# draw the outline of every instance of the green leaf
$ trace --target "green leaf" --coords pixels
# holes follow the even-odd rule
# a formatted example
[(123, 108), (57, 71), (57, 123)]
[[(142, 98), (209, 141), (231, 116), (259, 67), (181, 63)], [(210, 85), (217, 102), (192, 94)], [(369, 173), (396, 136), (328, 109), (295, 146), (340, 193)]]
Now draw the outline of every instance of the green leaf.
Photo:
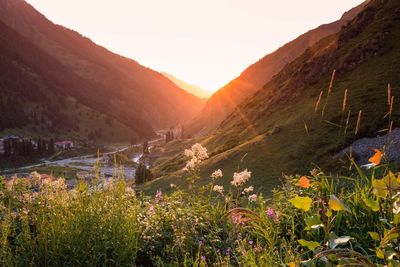
[(303, 247), (307, 247), (309, 250), (313, 250), (321, 245), (317, 242), (313, 241), (309, 241), (302, 239), (298, 240), (298, 241)]
[(400, 212), (399, 214), (395, 214), (393, 220), (393, 224), (399, 224), (400, 222)]
[(376, 256), (381, 259), (385, 259), (383, 258), (385, 257), (383, 251), (381, 249), (377, 248), (376, 251)]
[(368, 232), (368, 233), (373, 240), (378, 241), (380, 240), (380, 237), (378, 233), (376, 232)]
[(331, 209), (335, 211), (341, 211), (345, 210), (346, 211), (350, 211), (350, 210), (344, 203), (344, 202), (339, 199), (334, 195), (330, 195), (330, 199), (328, 203), (328, 204), (330, 208)]
[(344, 245), (348, 243), (348, 242), (353, 238), (349, 236), (345, 236), (337, 237), (336, 235), (332, 235), (329, 241), (329, 245), (331, 249), (335, 249), (336, 247), (340, 245)]
[(309, 217), (305, 219), (306, 225), (305, 230), (309, 231), (309, 230), (313, 229), (317, 229), (323, 227), (325, 227), (324, 226), (321, 220), (319, 215), (316, 215)]
[(297, 196), (294, 198), (289, 200), (296, 208), (301, 209), (304, 211), (306, 211), (310, 210), (312, 202), (312, 199), (308, 197), (301, 197)]
[(378, 198), (377, 200), (370, 199), (368, 198), (364, 198), (363, 200), (366, 205), (373, 211), (379, 211), (380, 209), (379, 202)]

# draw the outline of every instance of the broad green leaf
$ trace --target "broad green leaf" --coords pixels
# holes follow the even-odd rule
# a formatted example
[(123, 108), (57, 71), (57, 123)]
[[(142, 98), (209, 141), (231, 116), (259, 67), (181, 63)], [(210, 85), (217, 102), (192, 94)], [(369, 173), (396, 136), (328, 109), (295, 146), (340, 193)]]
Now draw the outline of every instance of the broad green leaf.
[(383, 179), (377, 180), (379, 179), (372, 179), (372, 182), (373, 192), (377, 197), (386, 198), (386, 197), (388, 193), (387, 187), (385, 182)]
[(400, 222), (400, 212), (399, 214), (395, 214), (393, 220), (393, 224), (399, 224)]
[(377, 200), (370, 199), (368, 198), (364, 198), (363, 200), (366, 205), (373, 211), (379, 211), (380, 209), (379, 202), (378, 198)]
[(313, 241), (309, 241), (302, 239), (298, 240), (298, 241), (303, 247), (307, 247), (309, 250), (313, 250), (321, 245), (317, 242)]
[(316, 215), (309, 217), (305, 219), (306, 225), (305, 230), (309, 231), (309, 230), (313, 229), (317, 229), (323, 227), (325, 227), (324, 226), (321, 220), (319, 215)]
[(296, 208), (301, 209), (304, 211), (306, 211), (310, 210), (312, 202), (312, 199), (308, 197), (303, 197), (297, 196), (289, 200)]
[(368, 232), (368, 233), (373, 240), (378, 241), (380, 240), (380, 237), (378, 233), (376, 232)]
[(377, 248), (376, 251), (376, 256), (381, 259), (384, 259), (384, 255), (383, 251), (379, 248)]
[(372, 179), (372, 183), (373, 191), (374, 194), (379, 197), (384, 198), (388, 195), (388, 188), (396, 188), (400, 187), (400, 177), (396, 177), (392, 172), (389, 172), (384, 178), (380, 179)]
[(338, 237), (336, 235), (332, 235), (331, 237), (330, 235), (329, 245), (331, 249), (335, 249), (336, 247), (340, 245), (344, 245), (348, 243), (352, 238), (350, 236), (346, 236)]
[(334, 195), (330, 195), (330, 199), (328, 203), (328, 204), (330, 208), (331, 209), (335, 211), (341, 211), (345, 210), (346, 211), (350, 211), (350, 210), (344, 203), (344, 202), (339, 199)]

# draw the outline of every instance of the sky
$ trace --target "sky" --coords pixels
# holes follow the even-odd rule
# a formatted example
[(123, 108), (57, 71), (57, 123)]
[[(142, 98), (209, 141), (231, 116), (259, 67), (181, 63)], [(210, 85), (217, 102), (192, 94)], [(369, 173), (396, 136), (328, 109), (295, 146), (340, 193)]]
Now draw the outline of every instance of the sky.
[(361, 0), (195, 0), (30, 0), (26, 0), (53, 22), (75, 30), (88, 37), (98, 44), (103, 46), (114, 52), (134, 59), (143, 65), (159, 71), (165, 71), (188, 83), (195, 84), (211, 92), (215, 91), (237, 76), (247, 67), (299, 35), (322, 24), (331, 22), (340, 18), (342, 13), (364, 1)]

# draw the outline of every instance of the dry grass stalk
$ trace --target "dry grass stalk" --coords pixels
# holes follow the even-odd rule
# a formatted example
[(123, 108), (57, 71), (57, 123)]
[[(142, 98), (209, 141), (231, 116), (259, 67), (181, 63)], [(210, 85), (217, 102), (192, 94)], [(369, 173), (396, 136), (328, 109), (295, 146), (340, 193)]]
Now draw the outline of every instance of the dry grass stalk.
[(358, 114), (358, 116), (356, 126), (355, 135), (357, 135), (360, 128), (361, 118), (362, 114), (362, 110), (360, 110)]
[(315, 111), (316, 113), (318, 109), (320, 104), (323, 93), (322, 89), (319, 95), (318, 99), (315, 106)]
[(348, 94), (348, 89), (346, 89), (344, 95), (342, 107), (342, 113), (344, 113), (346, 109)]

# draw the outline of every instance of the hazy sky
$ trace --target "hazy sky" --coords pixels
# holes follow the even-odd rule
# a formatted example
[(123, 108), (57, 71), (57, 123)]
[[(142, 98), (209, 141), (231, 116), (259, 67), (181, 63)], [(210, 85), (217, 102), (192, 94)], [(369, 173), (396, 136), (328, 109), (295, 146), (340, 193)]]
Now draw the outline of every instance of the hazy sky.
[(159, 71), (165, 71), (187, 82), (199, 85), (205, 89), (214, 91), (238, 75), (249, 65), (301, 34), (322, 24), (337, 20), (343, 12), (363, 2), (362, 0), (202, 0), (26, 0), (52, 21), (73, 29), (90, 38), (97, 43), (117, 53), (134, 59), (144, 65)]

